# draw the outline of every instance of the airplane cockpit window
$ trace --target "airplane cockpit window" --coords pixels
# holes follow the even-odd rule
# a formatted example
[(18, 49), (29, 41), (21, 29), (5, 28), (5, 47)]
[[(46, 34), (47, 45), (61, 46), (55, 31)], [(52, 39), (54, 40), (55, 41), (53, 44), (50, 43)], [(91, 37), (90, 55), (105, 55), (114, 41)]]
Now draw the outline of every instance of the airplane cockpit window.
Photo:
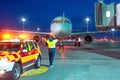
[(54, 20), (53, 23), (69, 23), (69, 21), (67, 20)]

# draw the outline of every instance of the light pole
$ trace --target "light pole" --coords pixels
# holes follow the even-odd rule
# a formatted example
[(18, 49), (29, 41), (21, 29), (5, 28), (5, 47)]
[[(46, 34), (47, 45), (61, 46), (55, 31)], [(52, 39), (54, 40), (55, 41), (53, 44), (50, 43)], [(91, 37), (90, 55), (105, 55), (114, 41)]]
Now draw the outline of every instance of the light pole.
[(24, 18), (21, 19), (23, 23), (23, 32), (24, 30), (24, 22), (27, 20)]
[(114, 42), (114, 33), (115, 29), (113, 28), (111, 29), (112, 33), (113, 40)]
[(87, 33), (88, 31), (88, 24), (90, 20), (91, 19), (87, 17), (85, 20), (87, 24)]

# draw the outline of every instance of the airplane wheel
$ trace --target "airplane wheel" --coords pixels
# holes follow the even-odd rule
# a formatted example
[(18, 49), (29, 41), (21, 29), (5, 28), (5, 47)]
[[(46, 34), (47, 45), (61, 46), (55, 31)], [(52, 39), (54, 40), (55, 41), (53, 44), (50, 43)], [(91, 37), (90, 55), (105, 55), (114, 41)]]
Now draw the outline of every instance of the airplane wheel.
[(78, 46), (81, 46), (80, 42), (78, 42)]
[(75, 42), (75, 46), (77, 46), (77, 42)]

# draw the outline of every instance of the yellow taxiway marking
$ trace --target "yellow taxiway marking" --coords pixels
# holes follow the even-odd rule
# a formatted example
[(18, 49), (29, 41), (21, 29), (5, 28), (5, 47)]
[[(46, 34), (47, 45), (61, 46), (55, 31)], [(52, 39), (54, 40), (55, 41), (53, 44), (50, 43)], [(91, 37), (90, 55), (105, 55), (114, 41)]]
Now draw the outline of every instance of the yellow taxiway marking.
[(39, 67), (41, 68), (36, 69), (32, 69), (23, 73), (21, 76), (22, 77), (27, 76), (31, 76), (39, 74), (41, 74), (48, 71), (48, 68), (44, 66)]

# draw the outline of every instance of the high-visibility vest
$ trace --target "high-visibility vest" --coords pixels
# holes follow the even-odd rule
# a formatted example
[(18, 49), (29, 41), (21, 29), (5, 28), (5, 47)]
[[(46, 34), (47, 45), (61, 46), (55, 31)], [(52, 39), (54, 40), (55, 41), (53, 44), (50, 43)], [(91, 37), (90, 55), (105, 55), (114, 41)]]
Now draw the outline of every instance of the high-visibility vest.
[(49, 39), (47, 40), (48, 48), (55, 48), (56, 47), (56, 43), (59, 41), (56, 39), (52, 40), (54, 41), (49, 41)]

